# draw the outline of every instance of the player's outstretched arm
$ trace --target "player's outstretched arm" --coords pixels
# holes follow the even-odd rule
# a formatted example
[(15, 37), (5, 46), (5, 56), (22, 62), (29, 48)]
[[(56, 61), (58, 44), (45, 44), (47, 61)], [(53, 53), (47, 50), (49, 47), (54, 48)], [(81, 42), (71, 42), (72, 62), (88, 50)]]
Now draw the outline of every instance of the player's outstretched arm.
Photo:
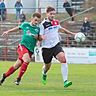
[(65, 28), (63, 28), (63, 27), (58, 30), (63, 33), (64, 33), (64, 32), (68, 34), (75, 35), (76, 33), (70, 31)]
[(16, 28), (13, 28), (4, 32), (3, 33), (1, 36), (5, 36), (9, 33), (19, 31), (19, 27), (14, 27)]

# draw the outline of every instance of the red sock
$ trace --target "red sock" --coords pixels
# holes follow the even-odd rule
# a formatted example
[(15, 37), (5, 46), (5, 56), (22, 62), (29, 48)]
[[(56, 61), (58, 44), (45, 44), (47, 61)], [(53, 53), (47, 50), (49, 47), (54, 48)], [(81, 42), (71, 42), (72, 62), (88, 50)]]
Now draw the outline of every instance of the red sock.
[(8, 71), (5, 73), (5, 77), (7, 77), (14, 73), (15, 71), (14, 67), (12, 67), (14, 66), (10, 67)]
[(23, 64), (21, 66), (20, 71), (18, 77), (19, 78), (21, 78), (27, 69), (29, 63), (23, 62)]

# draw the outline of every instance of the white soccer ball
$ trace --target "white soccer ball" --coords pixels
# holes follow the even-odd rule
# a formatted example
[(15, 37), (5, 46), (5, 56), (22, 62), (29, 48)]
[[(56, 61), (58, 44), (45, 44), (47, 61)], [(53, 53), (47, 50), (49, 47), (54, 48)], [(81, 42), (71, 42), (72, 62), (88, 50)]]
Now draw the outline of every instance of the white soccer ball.
[(84, 42), (86, 38), (86, 37), (83, 33), (79, 32), (77, 33), (76, 33), (74, 38), (76, 42)]

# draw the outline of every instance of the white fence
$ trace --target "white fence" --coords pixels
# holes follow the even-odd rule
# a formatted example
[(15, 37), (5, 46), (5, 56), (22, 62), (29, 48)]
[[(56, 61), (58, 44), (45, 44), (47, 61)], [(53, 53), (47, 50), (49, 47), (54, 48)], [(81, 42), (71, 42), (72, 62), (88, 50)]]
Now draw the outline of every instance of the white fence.
[[(71, 64), (95, 64), (96, 62), (96, 48), (63, 48), (65, 52), (65, 54), (67, 58), (67, 62)], [(43, 62), (41, 51), (41, 48), (35, 48), (35, 62)], [(53, 59), (53, 63), (54, 63), (58, 62), (54, 57)]]

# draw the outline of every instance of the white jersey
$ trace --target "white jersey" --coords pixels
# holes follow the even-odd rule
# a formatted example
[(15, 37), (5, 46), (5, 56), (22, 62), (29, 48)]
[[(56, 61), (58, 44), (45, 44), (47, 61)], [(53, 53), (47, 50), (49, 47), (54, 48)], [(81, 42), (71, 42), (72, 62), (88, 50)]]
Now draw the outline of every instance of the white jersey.
[(45, 40), (42, 41), (42, 47), (45, 48), (51, 48), (55, 46), (56, 44), (60, 42), (60, 36), (58, 32), (59, 28), (61, 28), (61, 26), (59, 24), (58, 20), (53, 20), (51, 23), (48, 19), (44, 19), (41, 24), (40, 27), (40, 35), (44, 35), (45, 36)]

